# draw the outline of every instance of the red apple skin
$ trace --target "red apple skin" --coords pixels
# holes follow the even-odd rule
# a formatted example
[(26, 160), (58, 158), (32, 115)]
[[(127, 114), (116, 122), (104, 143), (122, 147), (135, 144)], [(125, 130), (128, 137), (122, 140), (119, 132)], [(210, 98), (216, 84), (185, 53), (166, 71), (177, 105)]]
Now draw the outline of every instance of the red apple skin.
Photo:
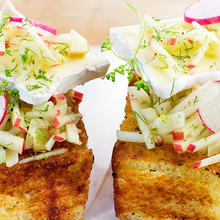
[(47, 45), (48, 49), (51, 45), (51, 44), (48, 40), (44, 40), (44, 43)]
[(193, 169), (195, 169), (200, 168), (201, 162), (202, 161), (199, 161), (195, 163), (193, 167)]
[(188, 152), (193, 152), (195, 150), (196, 146), (192, 144), (190, 144), (187, 149)]
[(184, 140), (184, 132), (173, 132), (173, 140), (177, 141), (178, 140)]
[(182, 145), (177, 143), (173, 143), (174, 149), (175, 151), (179, 152), (183, 152), (183, 150)]
[(52, 95), (48, 101), (51, 101), (55, 106), (57, 103), (56, 98), (53, 96)]
[(59, 63), (52, 65), (51, 66), (51, 67), (55, 67), (59, 65)]
[(19, 126), (22, 120), (22, 118), (18, 117), (17, 117), (14, 123), (14, 127), (20, 128), (19, 127)]
[(9, 42), (10, 41), (5, 41), (5, 48), (9, 48), (10, 47)]
[(186, 67), (190, 69), (197, 67), (195, 66), (197, 65), (192, 64), (190, 64)]
[(174, 46), (177, 40), (176, 38), (171, 38), (169, 44), (170, 46)]
[(57, 117), (54, 117), (51, 121), (51, 122), (56, 129), (60, 124), (60, 123)]
[(74, 97), (81, 99), (83, 99), (83, 93), (76, 91), (74, 93)]
[(57, 93), (56, 96), (59, 100), (66, 100), (66, 98), (64, 94), (62, 93)]
[(191, 44), (193, 44), (193, 41), (190, 39), (187, 41)]
[(18, 128), (24, 132), (27, 133), (27, 129), (20, 126)]
[(64, 141), (64, 138), (59, 136), (60, 135), (56, 135), (53, 139), (58, 142), (60, 142)]
[(3, 56), (5, 53), (5, 51), (0, 51), (0, 56)]
[(83, 100), (76, 97), (73, 97), (73, 100), (78, 104), (80, 104), (82, 101)]

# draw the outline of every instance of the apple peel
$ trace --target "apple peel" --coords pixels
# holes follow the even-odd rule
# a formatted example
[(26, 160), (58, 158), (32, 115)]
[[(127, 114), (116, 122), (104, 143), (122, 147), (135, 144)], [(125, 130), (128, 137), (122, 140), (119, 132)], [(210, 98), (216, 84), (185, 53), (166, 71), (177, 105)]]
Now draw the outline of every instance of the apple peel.
[(198, 22), (201, 25), (207, 25), (215, 23), (220, 23), (220, 1), (212, 0), (200, 0), (196, 2), (187, 7), (185, 11), (184, 12), (184, 19), (187, 23), (191, 23), (194, 21)]

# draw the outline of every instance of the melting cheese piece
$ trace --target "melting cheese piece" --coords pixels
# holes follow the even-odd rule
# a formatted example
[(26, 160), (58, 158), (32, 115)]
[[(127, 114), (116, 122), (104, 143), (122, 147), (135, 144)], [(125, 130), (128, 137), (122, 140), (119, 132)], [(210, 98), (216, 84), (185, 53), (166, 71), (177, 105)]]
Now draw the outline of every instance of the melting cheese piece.
[[(146, 81), (148, 81), (156, 94), (160, 97), (166, 99), (182, 90), (190, 88), (197, 83), (204, 83), (211, 78), (215, 80), (219, 79), (220, 62), (220, 58), (218, 57), (213, 58), (213, 57), (204, 56), (196, 67), (183, 74), (174, 74), (170, 68), (161, 68), (161, 66), (156, 66), (152, 61), (155, 57), (156, 51), (152, 50), (148, 44), (149, 41), (149, 45), (152, 37), (155, 33), (151, 27), (146, 26), (146, 32), (142, 44), (143, 45), (148, 45), (142, 49), (139, 49), (137, 56), (138, 62), (142, 71), (143, 77)], [(110, 29), (110, 36), (111, 42), (113, 47), (120, 57), (126, 59), (130, 59), (133, 55), (138, 45), (139, 41), (141, 37), (142, 29), (142, 25), (136, 25), (134, 26), (118, 27)], [(169, 25), (179, 24), (190, 25), (183, 22), (183, 18), (179, 18), (158, 22), (163, 26), (165, 23)], [(189, 28), (196, 28), (191, 25)], [(192, 53), (190, 57), (195, 57)]]
[[(19, 90), (20, 99), (29, 104), (38, 105), (49, 99), (55, 92), (59, 92), (66, 93), (70, 89), (83, 84), (90, 80), (101, 77), (105, 75), (108, 69), (110, 64), (108, 60), (97, 57), (88, 53), (84, 56), (78, 57), (70, 57), (66, 58), (64, 63), (56, 66), (51, 67), (49, 66), (42, 69), (45, 73), (45, 75), (49, 80), (47, 81), (38, 79), (30, 74), (29, 77), (24, 77), (20, 80), (20, 76), (16, 79), (12, 77), (6, 77), (3, 70), (0, 74), (0, 81), (6, 80), (10, 83), (9, 86), (10, 89), (15, 89)], [(7, 1), (4, 5), (2, 10), (9, 13), (13, 16), (25, 17), (17, 11), (15, 9), (11, 2)], [(68, 34), (64, 35), (64, 37), (70, 38)], [(49, 39), (54, 37), (51, 35)], [(38, 35), (34, 36), (38, 38)], [(40, 43), (44, 44), (43, 41)], [(45, 47), (47, 45), (42, 45)], [(28, 29), (32, 30), (31, 28)]]
[(47, 70), (47, 76), (53, 76), (53, 79), (52, 83), (45, 81), (43, 86), (40, 89), (28, 91), (26, 87), (28, 85), (34, 85), (38, 82), (33, 77), (26, 81), (25, 80), (20, 83), (16, 83), (15, 79), (11, 77), (6, 77), (4, 74), (0, 73), (0, 81), (6, 80), (10, 82), (9, 89), (15, 89), (19, 90), (20, 98), (22, 100), (29, 104), (38, 105), (49, 99), (54, 93), (58, 91), (64, 93), (78, 85), (83, 85), (88, 81), (105, 75), (107, 71), (110, 64), (108, 60), (102, 59), (97, 57), (90, 54), (86, 54), (83, 58), (75, 59), (74, 58), (70, 59), (66, 63), (56, 67)]

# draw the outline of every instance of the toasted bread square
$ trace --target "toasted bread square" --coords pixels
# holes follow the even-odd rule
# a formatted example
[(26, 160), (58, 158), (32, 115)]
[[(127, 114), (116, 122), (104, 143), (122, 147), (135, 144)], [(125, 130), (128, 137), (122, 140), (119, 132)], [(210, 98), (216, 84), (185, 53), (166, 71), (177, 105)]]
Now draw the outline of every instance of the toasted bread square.
[[(126, 220), (156, 220), (191, 219), (195, 220), (206, 219), (220, 219), (220, 163), (214, 164), (204, 168), (193, 170), (193, 164), (206, 156), (202, 151), (197, 153), (185, 153), (178, 155), (174, 150), (172, 144), (165, 144), (161, 147), (157, 147), (149, 151), (144, 143), (140, 143), (126, 142), (117, 140), (113, 149), (112, 162), (114, 195), (115, 209), (116, 215), (119, 219)], [(126, 115), (120, 129), (127, 131), (139, 131), (137, 124), (130, 105), (129, 97), (127, 97), (127, 103), (125, 109)]]
[[(34, 161), (22, 164), (17, 164), (9, 168), (4, 165), (0, 165), (0, 219), (6, 219), (15, 220), (19, 219), (26, 220), (32, 219), (39, 220), (53, 219), (54, 220), (82, 220), (85, 208), (85, 204), (88, 198), (88, 192), (90, 180), (90, 176), (93, 163), (93, 152), (89, 149), (87, 149), (87, 140), (88, 138), (82, 120), (80, 120), (76, 126), (81, 130), (80, 135), (81, 145), (77, 145), (65, 142), (56, 143), (53, 149), (57, 149), (63, 147), (68, 148), (68, 152), (64, 154), (49, 157), (43, 160)], [(75, 103), (73, 107), (74, 112), (78, 112), (78, 105)], [(30, 157), (29, 152), (25, 152), (22, 157)]]

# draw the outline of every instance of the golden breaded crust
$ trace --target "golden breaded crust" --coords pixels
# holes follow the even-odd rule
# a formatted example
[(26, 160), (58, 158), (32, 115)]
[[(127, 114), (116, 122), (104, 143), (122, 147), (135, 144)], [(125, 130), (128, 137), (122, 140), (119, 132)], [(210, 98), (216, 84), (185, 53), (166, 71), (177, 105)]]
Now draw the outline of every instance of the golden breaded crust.
[[(194, 163), (206, 156), (202, 151), (194, 154), (188, 153), (177, 155), (170, 143), (152, 150), (148, 150), (145, 144), (141, 143), (124, 142), (117, 140), (113, 149), (112, 162), (112, 166), (114, 182), (114, 199), (116, 216), (123, 220), (135, 220), (152, 219), (156, 220), (167, 219), (194, 219), (192, 220), (208, 219), (212, 220), (216, 219), (220, 219), (220, 163), (195, 170), (192, 169)], [(138, 127), (133, 114), (128, 97), (127, 102), (125, 109), (126, 115), (120, 130), (137, 131)]]
[[(69, 149), (67, 153), (50, 157), (44, 160), (30, 162), (28, 163), (15, 165), (9, 168), (4, 165), (0, 165), (0, 219), (11, 220), (24, 219), (47, 220), (51, 219), (55, 220), (82, 220), (85, 208), (85, 204), (88, 198), (88, 192), (90, 180), (90, 176), (94, 158), (91, 150), (87, 149), (87, 135), (82, 121), (80, 120), (77, 126), (81, 130), (80, 139), (82, 141), (82, 145), (77, 145), (66, 142), (56, 143), (53, 149), (64, 147)], [(30, 157), (30, 155), (27, 151), (22, 157)]]

